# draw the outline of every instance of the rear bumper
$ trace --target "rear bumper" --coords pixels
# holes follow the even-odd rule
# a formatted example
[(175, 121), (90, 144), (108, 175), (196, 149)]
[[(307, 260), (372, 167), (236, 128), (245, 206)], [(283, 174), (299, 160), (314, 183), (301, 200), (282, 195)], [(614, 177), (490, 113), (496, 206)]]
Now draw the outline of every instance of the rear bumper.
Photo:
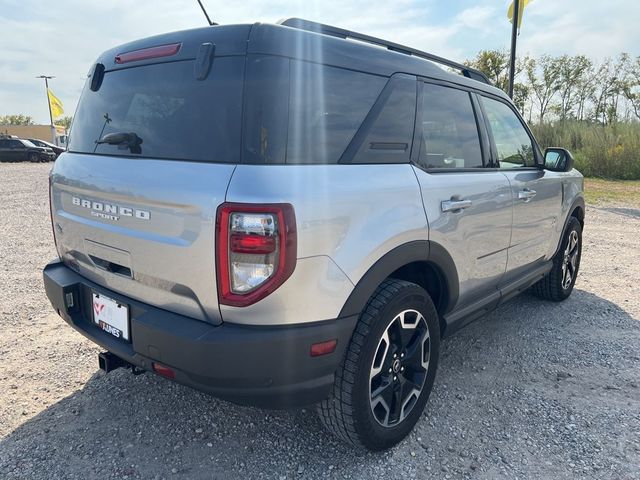
[[(270, 408), (283, 408), (313, 404), (328, 396), (338, 367), (358, 317), (354, 316), (306, 325), (267, 327), (243, 326), (226, 323), (216, 326), (138, 302), (90, 282), (57, 260), (46, 266), (43, 273), (46, 293), (54, 308), (63, 319), (78, 331), (97, 344), (137, 367), (151, 371), (153, 361), (170, 367), (176, 372), (175, 381), (233, 402)], [(131, 343), (125, 343), (96, 327), (92, 319), (91, 291), (103, 294), (129, 306)], [(309, 353), (311, 344), (332, 339), (338, 340), (336, 352), (319, 357), (311, 357)], [(73, 294), (73, 305), (68, 307), (68, 294)]]

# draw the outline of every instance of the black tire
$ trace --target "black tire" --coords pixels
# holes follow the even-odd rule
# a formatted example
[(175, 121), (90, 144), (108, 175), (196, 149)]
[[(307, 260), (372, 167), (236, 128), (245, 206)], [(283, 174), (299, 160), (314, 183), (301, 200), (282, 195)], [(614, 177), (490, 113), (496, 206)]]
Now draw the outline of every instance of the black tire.
[(28, 158), (30, 162), (35, 163), (39, 162), (41, 161), (40, 156), (36, 153), (29, 153)]
[[(318, 412), (324, 426), (337, 437), (355, 446), (374, 451), (390, 448), (408, 435), (421, 416), (431, 391), (435, 378), (439, 354), (440, 335), (438, 314), (428, 293), (418, 285), (408, 282), (388, 278), (377, 288), (360, 317), (340, 367), (336, 373), (331, 396), (318, 405)], [(373, 385), (377, 380), (381, 384), (375, 391), (391, 392), (390, 403), (395, 406), (402, 402), (397, 422), (392, 424), (392, 408), (388, 407), (386, 402), (378, 402), (375, 407), (372, 392)], [(394, 359), (388, 366), (384, 361), (400, 357), (398, 347), (404, 343), (395, 340), (408, 339), (404, 347), (407, 355), (402, 351), (402, 362), (399, 367)], [(373, 410), (380, 410), (382, 403), (387, 416), (381, 424)], [(421, 378), (423, 383), (420, 392), (415, 388)], [(412, 393), (405, 398), (402, 393), (410, 389)], [(384, 333), (389, 341), (384, 349)], [(374, 369), (379, 371), (371, 379)], [(420, 348), (420, 353), (416, 355), (415, 348)], [(420, 359), (421, 365), (416, 365), (416, 359)], [(375, 399), (384, 397), (380, 393)]]
[[(559, 302), (564, 300), (569, 297), (575, 284), (579, 269), (581, 256), (582, 238), (582, 227), (577, 218), (571, 216), (564, 234), (560, 247), (553, 259), (553, 266), (543, 279), (532, 286), (532, 292), (540, 298), (547, 300)], [(577, 244), (574, 250), (569, 251), (568, 247), (571, 238), (577, 238)], [(571, 270), (571, 278), (568, 282), (565, 274), (566, 268)], [(573, 263), (568, 256), (573, 258)]]

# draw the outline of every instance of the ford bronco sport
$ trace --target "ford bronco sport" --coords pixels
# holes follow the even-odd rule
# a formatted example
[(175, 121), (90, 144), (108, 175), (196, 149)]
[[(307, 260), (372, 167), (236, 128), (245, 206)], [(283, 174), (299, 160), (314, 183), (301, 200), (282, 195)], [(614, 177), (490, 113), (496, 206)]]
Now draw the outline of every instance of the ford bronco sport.
[(152, 372), (234, 402), (267, 407), (288, 407), (315, 404), (326, 427), (345, 441), (374, 450), (389, 448), (408, 434), (421, 415), (434, 383), (441, 339), (529, 287), (542, 298), (559, 302), (570, 295), (578, 272), (584, 216), (583, 181), (566, 149), (548, 149), (544, 155), (511, 101), (480, 72), (418, 50), (338, 28), (292, 18), (279, 24), (216, 26), (161, 35), (117, 47), (102, 54), (91, 69), (74, 120), (68, 152), (59, 156), (49, 179), (52, 223), (59, 259), (44, 268), (46, 292), (56, 311), (66, 322), (106, 350), (99, 360), (105, 371), (120, 366)]

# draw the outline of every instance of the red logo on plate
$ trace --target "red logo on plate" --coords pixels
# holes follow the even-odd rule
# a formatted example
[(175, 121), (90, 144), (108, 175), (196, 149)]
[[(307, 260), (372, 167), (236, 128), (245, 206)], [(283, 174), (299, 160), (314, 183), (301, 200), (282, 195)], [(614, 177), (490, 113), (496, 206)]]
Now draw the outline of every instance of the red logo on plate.
[(96, 315), (98, 315), (101, 313), (105, 306), (104, 304), (100, 304), (94, 303), (93, 306)]

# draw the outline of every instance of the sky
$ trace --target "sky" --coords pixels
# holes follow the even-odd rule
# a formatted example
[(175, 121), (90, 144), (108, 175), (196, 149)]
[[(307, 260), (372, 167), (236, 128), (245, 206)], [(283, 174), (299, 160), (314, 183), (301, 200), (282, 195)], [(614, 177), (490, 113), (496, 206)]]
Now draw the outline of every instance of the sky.
[[(105, 1), (69, 0), (46, 2), (34, 0), (0, 0), (0, 115), (21, 113), (32, 116), (37, 123), (49, 123), (46, 96), (43, 81), (34, 77), (43, 74), (56, 76), (49, 85), (64, 105), (66, 115), (73, 114), (89, 68), (102, 51), (129, 41), (161, 33), (205, 26), (206, 22), (196, 0), (109, 0)], [(508, 0), (280, 0), (270, 1), (248, 0), (234, 1), (202, 0), (212, 20), (223, 24), (263, 22), (274, 23), (280, 19), (295, 16), (330, 24), (390, 40), (458, 61), (473, 58), (480, 49), (509, 48), (511, 26), (506, 17)], [(536, 55), (584, 54), (597, 61), (626, 52), (634, 56), (640, 55), (640, 30), (636, 27), (640, 14), (640, 3), (629, 0), (531, 0), (526, 10), (518, 45), (518, 53)]]

